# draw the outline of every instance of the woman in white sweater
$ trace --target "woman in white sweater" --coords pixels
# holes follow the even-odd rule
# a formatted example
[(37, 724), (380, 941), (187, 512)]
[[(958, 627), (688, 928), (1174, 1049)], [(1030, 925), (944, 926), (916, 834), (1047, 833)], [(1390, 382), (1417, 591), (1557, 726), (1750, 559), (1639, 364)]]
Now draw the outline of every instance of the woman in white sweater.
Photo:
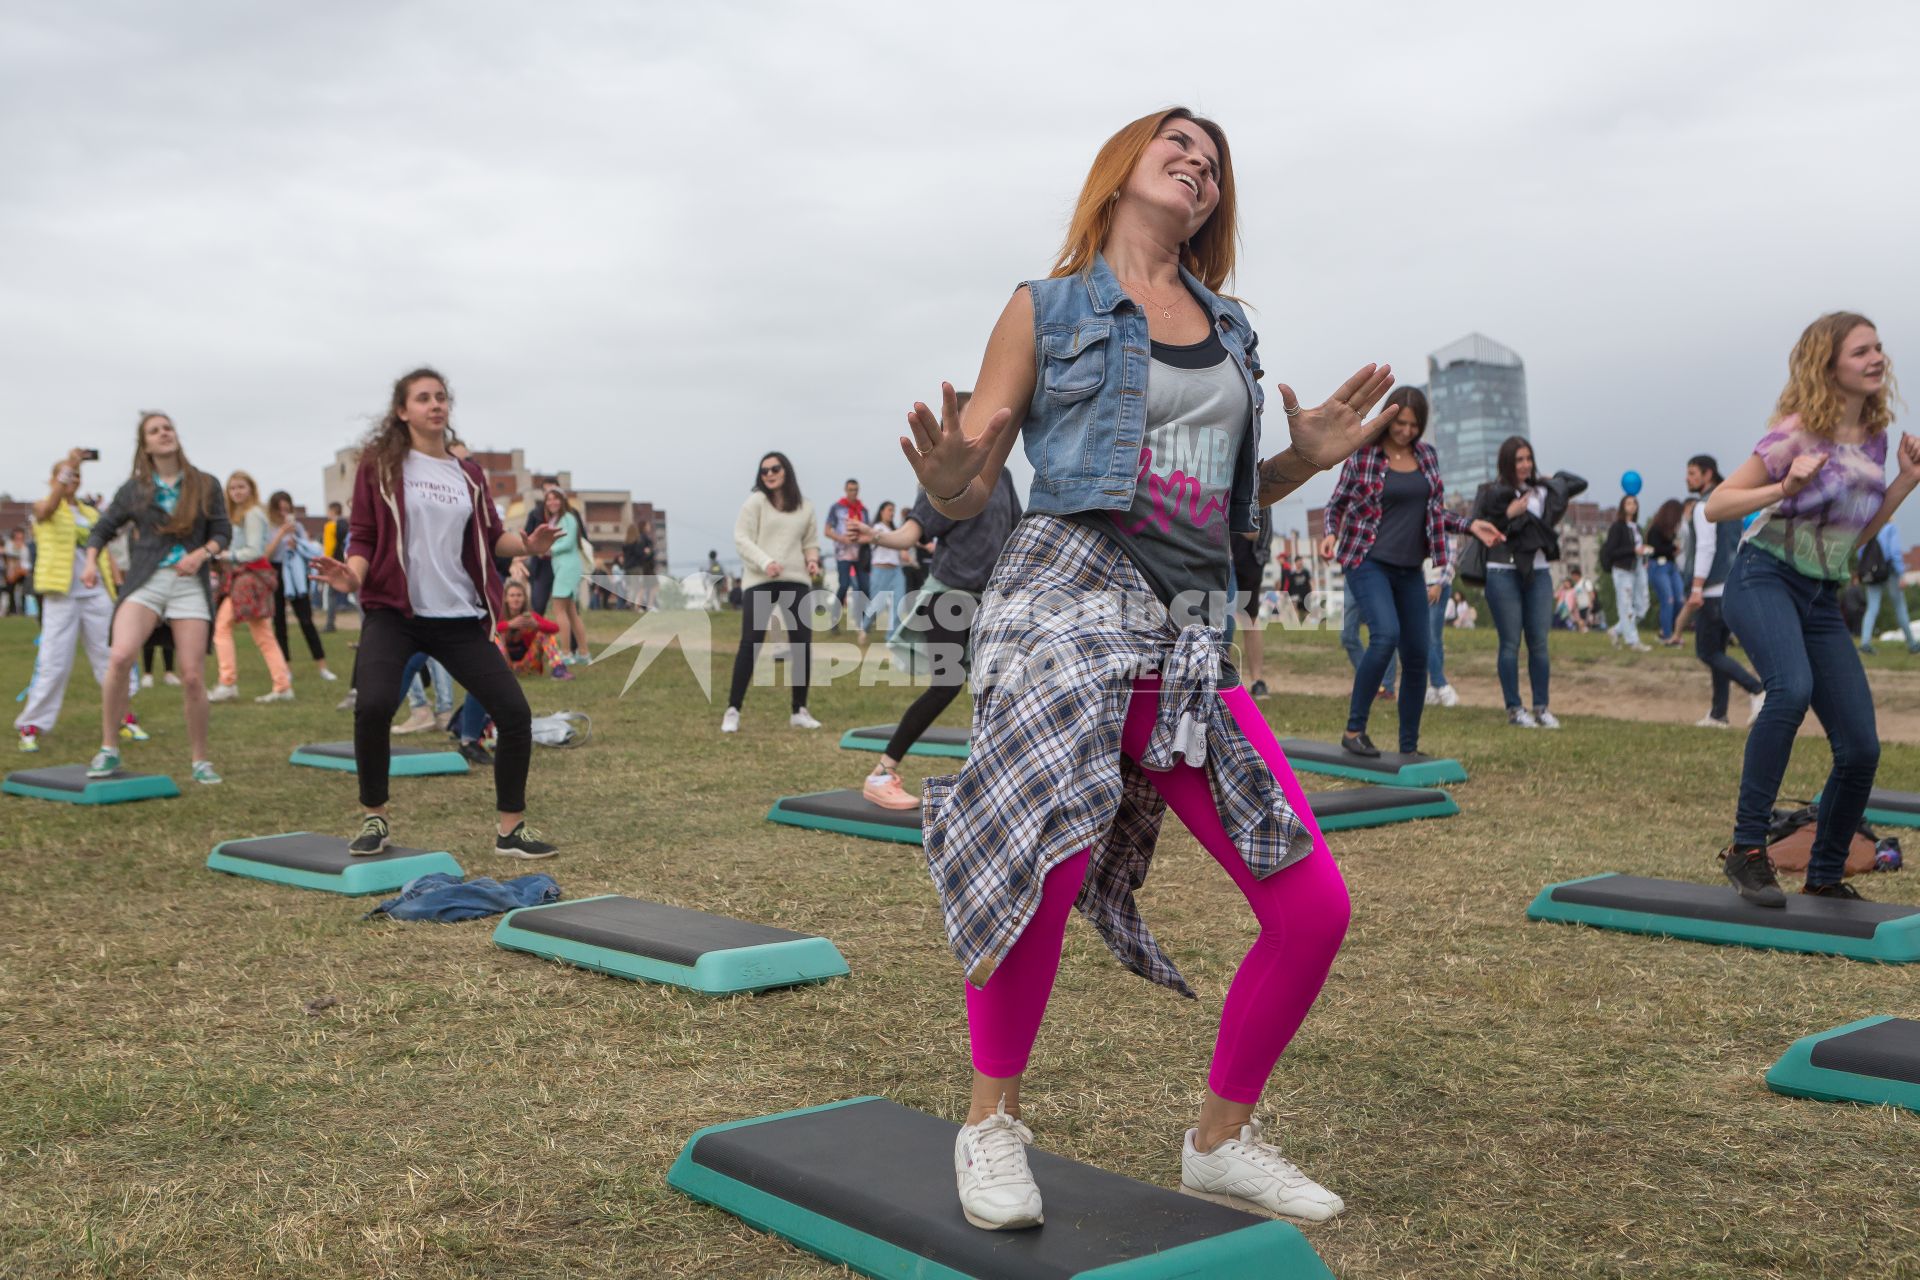
[(821, 726), (806, 710), (811, 634), (803, 602), (820, 570), (820, 550), (814, 509), (802, 496), (793, 468), (784, 453), (769, 452), (761, 460), (753, 487), (737, 518), (733, 539), (743, 561), (742, 590), (742, 634), (721, 729), (725, 733), (738, 732), (742, 702), (751, 679), (755, 657), (773, 617), (779, 616), (790, 638), (791, 725), (815, 730)]

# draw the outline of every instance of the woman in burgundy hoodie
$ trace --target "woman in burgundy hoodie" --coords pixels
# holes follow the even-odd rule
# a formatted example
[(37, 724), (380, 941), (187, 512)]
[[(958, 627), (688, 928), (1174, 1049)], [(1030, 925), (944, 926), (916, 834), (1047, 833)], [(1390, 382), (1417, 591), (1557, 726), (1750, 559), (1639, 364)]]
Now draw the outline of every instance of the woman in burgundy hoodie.
[(556, 532), (550, 525), (517, 534), (505, 531), (480, 466), (449, 453), (451, 397), (442, 375), (421, 367), (395, 383), (388, 412), (364, 443), (354, 486), (348, 560), (323, 557), (314, 562), (316, 577), (340, 593), (357, 594), (365, 614), (356, 669), (355, 756), (365, 820), (349, 849), (358, 856), (382, 853), (391, 839), (388, 818), (389, 726), (401, 695), (401, 669), (416, 651), (436, 659), (475, 697), (495, 722), (498, 735), (494, 773), (498, 814), (495, 853), (522, 858), (547, 858), (558, 852), (524, 823), (525, 785), (531, 754), (531, 715), (517, 680), (491, 637), (502, 611), (502, 584), (493, 558), (547, 554)]

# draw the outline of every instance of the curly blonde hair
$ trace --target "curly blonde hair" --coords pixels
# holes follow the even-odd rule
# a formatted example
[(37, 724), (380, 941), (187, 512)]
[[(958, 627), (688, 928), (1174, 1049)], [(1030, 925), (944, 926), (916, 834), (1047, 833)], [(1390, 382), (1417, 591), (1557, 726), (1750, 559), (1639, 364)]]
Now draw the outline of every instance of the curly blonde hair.
[[(1857, 313), (1840, 311), (1823, 315), (1805, 329), (1789, 355), (1789, 380), (1780, 395), (1772, 419), (1773, 424), (1797, 414), (1801, 428), (1820, 437), (1833, 439), (1841, 423), (1845, 403), (1832, 373), (1839, 347), (1856, 327), (1876, 328), (1868, 318)], [(1890, 406), (1898, 396), (1889, 358), (1884, 386), (1866, 399), (1862, 412), (1863, 425), (1869, 437), (1885, 431), (1895, 419)]]

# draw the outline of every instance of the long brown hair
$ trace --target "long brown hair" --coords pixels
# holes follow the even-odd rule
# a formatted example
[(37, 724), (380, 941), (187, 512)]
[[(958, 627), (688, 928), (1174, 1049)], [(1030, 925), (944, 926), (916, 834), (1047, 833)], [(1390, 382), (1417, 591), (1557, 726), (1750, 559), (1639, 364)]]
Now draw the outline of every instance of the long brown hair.
[(1237, 249), (1236, 200), (1229, 145), (1224, 131), (1216, 122), (1197, 116), (1185, 107), (1172, 107), (1131, 122), (1107, 140), (1097, 154), (1080, 193), (1064, 243), (1049, 276), (1057, 278), (1089, 270), (1111, 231), (1116, 199), (1147, 147), (1171, 120), (1186, 120), (1208, 134), (1219, 152), (1219, 202), (1205, 224), (1181, 247), (1181, 264), (1212, 292), (1220, 293), (1232, 277)]
[[(448, 380), (432, 367), (421, 366), (401, 376), (394, 384), (388, 408), (382, 420), (372, 428), (362, 442), (361, 465), (372, 465), (381, 484), (390, 487), (395, 483), (411, 443), (409, 428), (400, 417), (412, 385), (419, 380), (430, 378), (438, 381), (447, 392), (450, 405), (453, 398)], [(458, 440), (449, 421), (447, 439), (450, 445)]]
[(1650, 521), (1648, 528), (1649, 533), (1658, 532), (1666, 539), (1671, 540), (1677, 539), (1680, 524), (1685, 513), (1683, 505), (1679, 500), (1670, 498), (1663, 502)]
[[(1780, 395), (1772, 419), (1773, 424), (1797, 413), (1800, 427), (1816, 436), (1832, 440), (1840, 426), (1845, 404), (1832, 372), (1840, 348), (1855, 327), (1877, 328), (1868, 318), (1857, 313), (1838, 311), (1821, 316), (1803, 331), (1789, 356), (1789, 380)], [(1897, 394), (1889, 358), (1883, 388), (1867, 397), (1862, 412), (1862, 425), (1869, 437), (1884, 432), (1894, 419), (1889, 403)]]
[[(159, 532), (174, 537), (184, 537), (191, 534), (195, 523), (208, 509), (210, 492), (215, 488), (214, 478), (197, 469), (188, 460), (183, 447), (176, 452), (180, 471), (180, 494), (171, 518), (159, 528)], [(173, 425), (178, 439), (178, 429), (168, 413), (154, 410), (141, 410), (137, 419), (132, 478), (150, 500), (154, 492), (157, 480), (145, 443), (144, 427), (154, 418), (163, 418)]]

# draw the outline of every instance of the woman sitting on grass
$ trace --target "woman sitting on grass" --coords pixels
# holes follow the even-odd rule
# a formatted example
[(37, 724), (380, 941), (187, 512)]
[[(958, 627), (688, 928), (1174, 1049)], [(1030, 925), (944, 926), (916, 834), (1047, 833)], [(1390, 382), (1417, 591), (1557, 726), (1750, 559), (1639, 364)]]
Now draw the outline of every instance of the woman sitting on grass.
[(517, 675), (538, 675), (549, 670), (555, 679), (573, 679), (554, 638), (559, 632), (560, 625), (531, 610), (528, 591), (524, 582), (514, 578), (505, 584), (503, 616), (496, 626), (495, 643)]

